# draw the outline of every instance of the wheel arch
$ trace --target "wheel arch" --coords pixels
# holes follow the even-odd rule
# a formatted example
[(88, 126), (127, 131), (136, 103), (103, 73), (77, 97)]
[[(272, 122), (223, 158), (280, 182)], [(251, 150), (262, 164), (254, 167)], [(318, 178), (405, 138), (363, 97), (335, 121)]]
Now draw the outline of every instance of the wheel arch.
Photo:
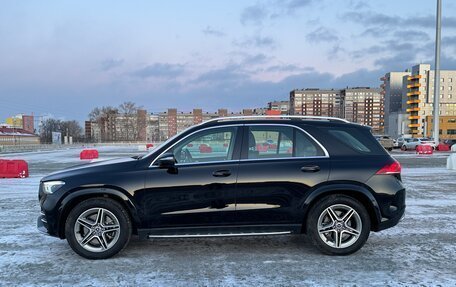
[(61, 239), (65, 239), (65, 223), (69, 213), (76, 205), (85, 200), (92, 198), (109, 198), (116, 201), (124, 207), (128, 213), (132, 221), (133, 234), (136, 234), (138, 229), (140, 225), (140, 221), (138, 213), (136, 207), (131, 199), (125, 194), (127, 192), (112, 188), (101, 187), (99, 188), (88, 188), (76, 190), (69, 193), (62, 201), (60, 205), (59, 211), (58, 230), (58, 235)]
[(308, 214), (313, 205), (314, 205), (321, 199), (329, 195), (340, 194), (349, 196), (361, 202), (366, 209), (371, 220), (371, 230), (376, 230), (381, 220), (381, 216), (380, 209), (376, 200), (372, 193), (368, 188), (358, 183), (336, 183), (328, 185), (322, 186), (312, 191), (302, 205), (303, 213), (301, 233), (305, 233), (306, 229), (307, 219)]

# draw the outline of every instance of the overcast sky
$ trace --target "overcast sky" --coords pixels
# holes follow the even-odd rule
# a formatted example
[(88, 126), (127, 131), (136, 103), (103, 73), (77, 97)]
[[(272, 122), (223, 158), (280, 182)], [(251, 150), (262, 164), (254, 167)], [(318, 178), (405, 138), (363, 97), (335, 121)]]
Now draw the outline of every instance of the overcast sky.
[[(51, 114), (58, 117), (83, 121), (94, 106), (117, 105), (124, 101), (132, 101), (154, 113), (172, 107), (187, 111), (198, 106), (211, 112), (220, 107), (236, 110), (249, 107), (261, 107), (271, 100), (288, 99), (289, 91), (295, 88), (362, 86), (379, 86), (381, 76), (386, 72), (394, 70), (401, 71), (417, 63), (434, 63), (435, 19), (435, 0), (389, 0), (375, 1), (339, 0), (201, 1), (42, 1), (2, 1), (0, 8), (0, 123), (9, 115), (20, 113)], [(456, 0), (443, 0), (442, 68), (456, 69)]]

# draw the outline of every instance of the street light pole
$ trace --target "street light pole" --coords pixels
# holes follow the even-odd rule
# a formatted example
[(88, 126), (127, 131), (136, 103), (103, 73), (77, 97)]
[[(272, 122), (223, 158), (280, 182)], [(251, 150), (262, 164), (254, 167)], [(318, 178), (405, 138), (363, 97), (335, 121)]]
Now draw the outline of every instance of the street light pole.
[(441, 8), (442, 0), (437, 0), (436, 26), (436, 31), (435, 54), (435, 67), (434, 90), (434, 98), (433, 121), (433, 134), (434, 140), (437, 146), (439, 143), (439, 125), (440, 115), (439, 111), (440, 79), (440, 52), (441, 30)]

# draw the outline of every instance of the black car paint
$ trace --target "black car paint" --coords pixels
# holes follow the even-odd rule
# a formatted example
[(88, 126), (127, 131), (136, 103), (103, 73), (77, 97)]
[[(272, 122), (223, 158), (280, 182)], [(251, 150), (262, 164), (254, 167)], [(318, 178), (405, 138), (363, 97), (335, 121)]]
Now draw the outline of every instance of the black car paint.
[[(45, 194), (40, 186), (39, 196), (42, 214), (38, 220), (40, 230), (64, 239), (65, 218), (72, 207), (83, 199), (95, 196), (104, 196), (113, 198), (124, 204), (133, 219), (134, 231), (144, 236), (165, 230), (184, 228), (208, 228), (214, 230), (218, 228), (265, 228), (300, 232), (305, 223), (305, 217), (311, 205), (322, 196), (334, 193), (341, 193), (354, 196), (366, 206), (371, 216), (373, 232), (396, 225), (405, 211), (405, 190), (400, 181), (400, 177), (393, 175), (375, 175), (376, 171), (393, 160), (386, 152), (373, 155), (351, 154), (347, 148), (333, 145), (321, 130), (329, 126), (333, 128), (350, 125), (367, 133), (367, 128), (351, 124), (316, 121), (291, 120), (285, 123), (307, 131), (328, 150), (330, 157), (262, 160), (248, 160), (241, 153), (241, 144), (245, 148), (246, 142), (241, 142), (243, 128), (238, 129), (238, 139), (233, 160), (228, 162), (193, 164), (177, 164), (174, 170), (153, 165), (157, 158), (176, 142), (199, 129), (228, 125), (242, 126), (249, 124), (244, 121), (214, 122), (194, 127), (159, 147), (153, 153), (139, 159), (126, 159), (98, 162), (61, 171), (45, 177), (41, 181), (64, 180), (66, 184), (52, 195)], [(256, 120), (254, 124), (284, 124), (284, 120)], [(319, 166), (319, 171), (309, 172), (301, 168)], [(212, 174), (221, 171), (229, 171), (229, 175), (220, 177)], [(255, 208), (255, 205), (269, 205), (275, 208)], [(251, 204), (253, 208), (240, 208)], [(195, 209), (203, 212), (187, 212)]]

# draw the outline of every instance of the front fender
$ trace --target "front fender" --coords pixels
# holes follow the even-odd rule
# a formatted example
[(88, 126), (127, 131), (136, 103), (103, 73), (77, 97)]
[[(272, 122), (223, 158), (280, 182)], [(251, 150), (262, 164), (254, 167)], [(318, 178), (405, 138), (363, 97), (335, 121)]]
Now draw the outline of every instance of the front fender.
[(133, 223), (136, 228), (140, 228), (140, 218), (135, 204), (132, 198), (130, 198), (128, 192), (110, 187), (91, 187), (71, 191), (68, 195), (64, 197), (60, 204), (59, 209), (59, 214), (60, 212), (58, 227), (59, 225), (59, 236), (64, 239), (64, 227), (67, 215), (75, 205), (81, 201), (89, 198), (98, 197), (106, 197), (111, 198), (118, 201), (125, 206), (131, 217)]

